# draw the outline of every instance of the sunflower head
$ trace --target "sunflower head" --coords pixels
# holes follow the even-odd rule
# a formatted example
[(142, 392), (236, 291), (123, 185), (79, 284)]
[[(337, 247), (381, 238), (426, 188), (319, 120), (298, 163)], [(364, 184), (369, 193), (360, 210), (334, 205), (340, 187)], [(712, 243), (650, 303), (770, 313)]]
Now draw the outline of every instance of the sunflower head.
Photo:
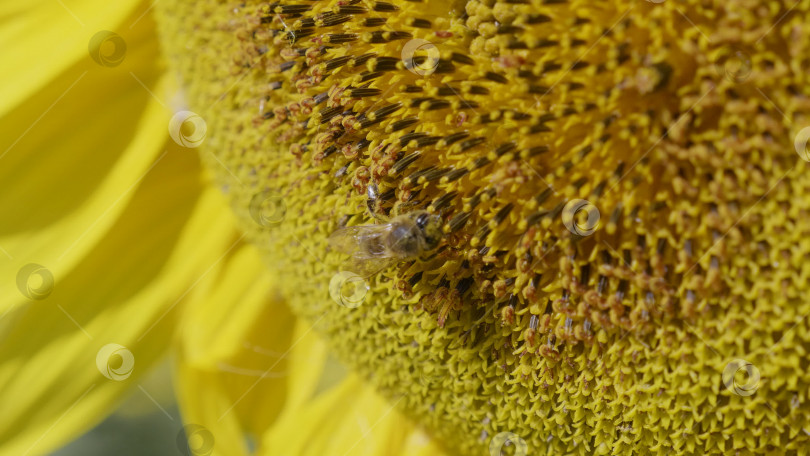
[[(741, 447), (797, 449), (807, 444), (808, 413), (806, 391), (810, 378), (803, 353), (810, 339), (803, 258), (810, 252), (807, 191), (806, 126), (810, 125), (808, 3), (800, 2), (546, 1), (391, 2), (338, 1), (262, 3), (176, 2), (159, 6), (169, 54), (183, 78), (192, 108), (199, 110), (211, 129), (205, 154), (253, 242), (259, 246), (296, 312), (309, 318), (345, 360), (432, 431), (449, 448), (475, 453), (510, 444), (536, 452), (600, 454), (670, 448), (685, 452), (723, 452)], [(341, 260), (326, 241), (335, 230), (420, 211), (442, 218), (437, 247), (429, 258), (409, 258), (367, 279), (363, 306), (337, 307), (328, 292)], [(737, 379), (747, 364), (759, 374)]]

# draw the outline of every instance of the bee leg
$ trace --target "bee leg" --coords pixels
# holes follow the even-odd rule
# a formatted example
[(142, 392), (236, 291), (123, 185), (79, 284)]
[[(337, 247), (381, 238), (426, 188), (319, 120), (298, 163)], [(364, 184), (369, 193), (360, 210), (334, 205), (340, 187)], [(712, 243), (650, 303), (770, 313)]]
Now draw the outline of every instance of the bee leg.
[(385, 223), (389, 221), (389, 219), (381, 214), (379, 214), (377, 210), (380, 205), (380, 196), (377, 184), (372, 182), (367, 187), (367, 193), (366, 206), (368, 211), (372, 218)]
[(427, 256), (418, 258), (423, 262), (427, 262), (432, 260), (436, 258), (438, 254), (438, 252), (433, 252), (433, 253)]
[(377, 203), (376, 201), (372, 202), (371, 200), (367, 200), (367, 209), (370, 216), (381, 223), (386, 223), (390, 222), (391, 218), (380, 213), (376, 211)]
[(381, 223), (386, 223), (390, 222), (391, 219), (388, 217), (375, 211), (372, 207), (373, 206), (369, 203), (367, 209), (368, 207), (368, 212), (371, 217)]

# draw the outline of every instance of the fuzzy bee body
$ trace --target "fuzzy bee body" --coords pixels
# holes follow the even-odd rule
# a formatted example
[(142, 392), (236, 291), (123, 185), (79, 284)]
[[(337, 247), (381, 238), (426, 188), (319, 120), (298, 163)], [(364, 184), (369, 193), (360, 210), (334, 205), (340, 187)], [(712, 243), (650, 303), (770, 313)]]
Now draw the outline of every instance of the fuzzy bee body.
[(435, 249), (441, 240), (441, 218), (437, 215), (432, 215), (425, 211), (414, 211), (391, 219), (387, 223), (346, 227), (336, 230), (329, 238), (330, 245), (335, 249), (350, 256), (346, 268), (361, 276), (368, 277), (389, 266), (408, 260), (415, 259)]

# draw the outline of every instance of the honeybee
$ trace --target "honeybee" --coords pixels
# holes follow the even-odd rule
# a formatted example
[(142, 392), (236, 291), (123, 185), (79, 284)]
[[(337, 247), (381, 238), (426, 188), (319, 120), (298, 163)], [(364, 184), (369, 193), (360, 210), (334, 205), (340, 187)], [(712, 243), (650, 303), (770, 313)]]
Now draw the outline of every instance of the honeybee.
[(440, 215), (433, 215), (425, 211), (419, 210), (394, 217), (385, 223), (345, 227), (337, 230), (330, 235), (329, 242), (333, 248), (351, 256), (346, 265), (348, 269), (363, 277), (368, 277), (390, 266), (404, 261), (418, 258), (436, 248), (442, 238), (442, 224)]

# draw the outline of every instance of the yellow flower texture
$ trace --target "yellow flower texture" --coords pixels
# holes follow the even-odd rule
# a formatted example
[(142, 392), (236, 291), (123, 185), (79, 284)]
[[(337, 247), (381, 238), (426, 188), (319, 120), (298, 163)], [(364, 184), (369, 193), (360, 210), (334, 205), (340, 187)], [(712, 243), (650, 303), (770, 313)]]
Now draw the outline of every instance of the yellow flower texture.
[(167, 359), (174, 370), (174, 386), (182, 416), (160, 422), (177, 434), (178, 441), (161, 442), (167, 454), (208, 455), (320, 455), (441, 454), (432, 441), (354, 374), (345, 375), (329, 357), (329, 351), (308, 325), (295, 318), (279, 296), (276, 276), (267, 270), (253, 247), (246, 245), (217, 186), (211, 185), (199, 162), (197, 145), (181, 141), (190, 125), (177, 125), (172, 119), (188, 108), (161, 54), (152, 2), (57, 1), (7, 2), (0, 6), (0, 59), (5, 62), (0, 104), (0, 312), (0, 456), (46, 455), (88, 430), (123, 403), (118, 413), (138, 413), (127, 406), (160, 399), (168, 385), (155, 384), (151, 373)]
[[(600, 1), (530, 0), (450, 2), (361, 0), (242, 2), (164, 0), (156, 3), (79, 1), (53, 20), (53, 3), (35, 3), (24, 20), (15, 5), (3, 6), (0, 33), (17, 48), (2, 50), (3, 61), (22, 62), (0, 96), (0, 205), (7, 223), (0, 228), (3, 290), (11, 297), (0, 305), (0, 454), (44, 454), (95, 424), (124, 395), (168, 352), (175, 368), (177, 393), (192, 454), (249, 454), (248, 437), (259, 454), (516, 454), (810, 454), (810, 336), (807, 257), (810, 252), (810, 149), (810, 1)], [(440, 215), (443, 232), (438, 247), (361, 278), (347, 271), (347, 259), (328, 238), (343, 227), (380, 228), (415, 210)], [(326, 345), (355, 373), (342, 380), (328, 368)], [(167, 65), (159, 60), (155, 27)]]
[[(810, 445), (807, 300), (808, 204), (807, 140), (810, 1), (653, 2), (493, 1), (461, 2), (353, 1), (285, 1), (273, 3), (169, 2), (158, 5), (167, 54), (181, 75), (192, 108), (208, 121), (207, 161), (223, 186), (251, 242), (258, 246), (295, 312), (313, 323), (345, 361), (452, 451), (467, 455), (503, 451), (534, 454), (727, 453), (805, 453)], [(425, 259), (410, 258), (371, 276), (348, 294), (363, 296), (363, 304), (338, 306), (330, 298), (330, 282), (345, 259), (329, 245), (328, 235), (344, 226), (370, 226), (419, 209), (443, 216), (442, 244)]]

